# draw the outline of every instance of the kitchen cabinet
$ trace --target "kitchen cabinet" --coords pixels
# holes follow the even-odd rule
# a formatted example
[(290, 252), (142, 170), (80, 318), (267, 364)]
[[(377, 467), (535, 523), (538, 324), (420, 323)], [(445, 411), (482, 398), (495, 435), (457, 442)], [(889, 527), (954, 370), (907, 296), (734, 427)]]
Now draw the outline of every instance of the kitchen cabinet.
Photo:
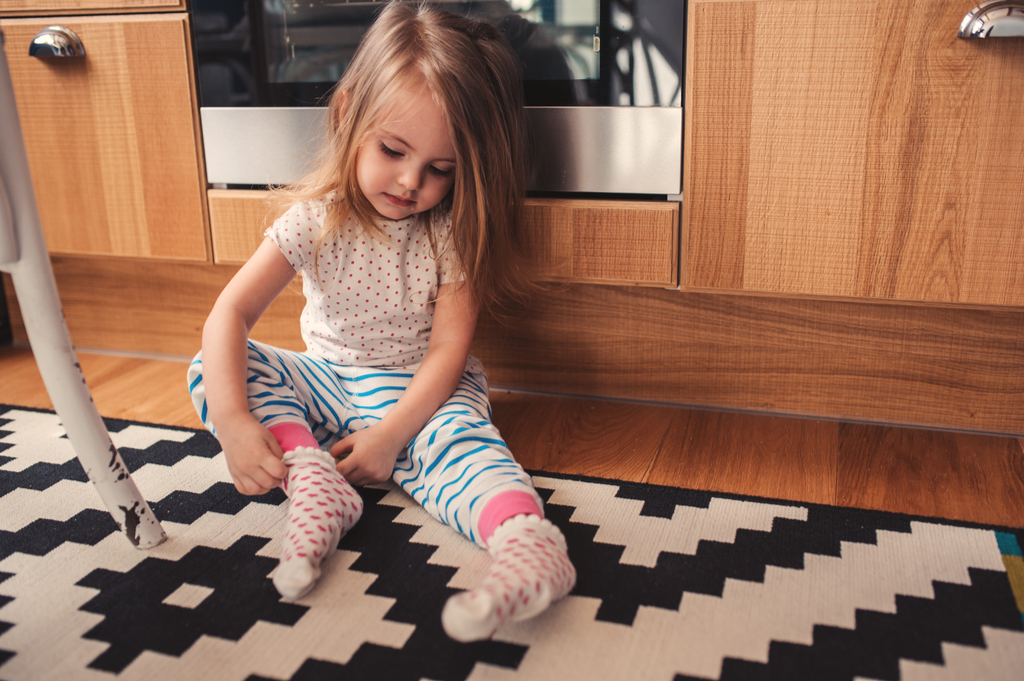
[[(679, 204), (671, 202), (581, 200), (573, 199), (527, 199), (524, 229), (525, 246), (541, 277), (546, 280), (582, 283), (614, 284), (665, 288), (677, 286)], [(244, 263), (260, 244), (262, 232), (275, 216), (268, 215), (264, 203), (268, 192), (260, 191), (212, 189), (208, 191), (215, 263), (228, 265)]]
[(1024, 97), (1024, 39), (963, 40), (956, 37), (959, 24), (976, 0), (926, 0), (827, 2), (820, 0), (690, 0), (684, 195), (685, 288), (723, 291), (992, 306), (1024, 306)]
[[(0, 19), (43, 228), (49, 249), (54, 254), (125, 256), (191, 261), (209, 261), (204, 176), (200, 157), (196, 99), (192, 75), (188, 16), (182, 12), (84, 16), (53, 16)], [(86, 50), (85, 58), (29, 57), (29, 46), (38, 32), (48, 25), (62, 25), (77, 33)], [(90, 4), (62, 2), (43, 6), (86, 6)], [(130, 3), (136, 8), (154, 3)]]
[(71, 14), (86, 13), (91, 14), (119, 12), (185, 10), (185, 0), (4, 0), (0, 6), (0, 16), (9, 15), (36, 16), (50, 14)]
[[(1024, 126), (1024, 40), (961, 41), (955, 37), (960, 18), (974, 6), (972, 0), (825, 3), (808, 0), (690, 0), (683, 203), (530, 199), (526, 243), (546, 278), (584, 283), (537, 297), (507, 325), (482, 315), (473, 349), (489, 369), (492, 387), (1013, 434), (1024, 434), (1024, 245)], [(158, 232), (205, 244), (202, 215), (209, 197), (211, 255), (155, 262), (154, 256), (111, 258), (112, 247), (90, 251), (79, 244), (53, 259), (71, 336), (83, 347), (190, 357), (200, 348), (203, 321), (220, 291), (260, 242), (265, 217), (262, 192), (206, 189), (199, 156), (168, 171), (172, 151), (198, 150), (193, 92), (173, 85), (190, 56), (181, 12), (143, 9), (158, 26), (173, 26), (177, 66), (166, 73), (157, 59), (141, 82), (178, 88), (177, 101), (136, 137), (149, 144), (175, 125), (189, 126), (190, 143), (159, 141), (160, 153), (130, 162), (171, 182), (185, 178), (203, 189), (170, 194), (183, 203)], [(28, 139), (32, 158), (62, 158), (127, 157), (118, 138), (100, 144), (72, 114), (52, 114), (67, 99), (90, 101), (82, 91), (48, 85), (51, 109), (37, 101), (31, 115), (48, 122)], [(253, 337), (279, 346), (302, 349), (296, 321), (305, 303), (297, 287), (289, 287), (261, 318)], [(84, 164), (49, 182), (74, 200), (65, 215), (84, 216), (108, 189), (94, 180), (101, 166)], [(129, 10), (103, 18), (104, 10), (59, 21), (123, 24)], [(16, 302), (7, 288), (15, 340), (26, 342)], [(135, 95), (115, 87), (93, 97), (123, 102)], [(88, 222), (89, 239), (106, 240), (107, 226)]]

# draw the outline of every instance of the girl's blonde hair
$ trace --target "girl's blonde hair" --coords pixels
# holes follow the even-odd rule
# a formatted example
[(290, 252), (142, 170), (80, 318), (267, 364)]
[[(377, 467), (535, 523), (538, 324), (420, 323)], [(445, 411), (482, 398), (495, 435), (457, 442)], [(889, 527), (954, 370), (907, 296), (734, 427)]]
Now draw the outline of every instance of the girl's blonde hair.
[(432, 5), (389, 1), (369, 29), (332, 96), (328, 108), (328, 129), (317, 169), (301, 181), (277, 192), (275, 200), (282, 204), (334, 194), (340, 199), (329, 205), (320, 243), (333, 239), (349, 216), (355, 219), (373, 238), (384, 239), (379, 216), (357, 186), (355, 167), (359, 148), (404, 94), (426, 85), (443, 114), (457, 158), (453, 188), (428, 217), (432, 228), (449, 209), (452, 215), (451, 244), (469, 292), (481, 307), (500, 308), (503, 303), (517, 301), (536, 288), (520, 247), (519, 236), (528, 170), (521, 78), (517, 59), (498, 30), (485, 22), (465, 18)]

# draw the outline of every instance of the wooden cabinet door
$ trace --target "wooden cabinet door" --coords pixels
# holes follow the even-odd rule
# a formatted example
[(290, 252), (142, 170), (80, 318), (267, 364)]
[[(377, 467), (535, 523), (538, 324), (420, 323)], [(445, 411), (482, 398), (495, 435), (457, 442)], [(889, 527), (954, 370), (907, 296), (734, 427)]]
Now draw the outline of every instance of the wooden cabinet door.
[(684, 227), (686, 285), (693, 287), (910, 301), (1024, 306), (1024, 41), (1017, 39), (961, 40), (956, 35), (961, 20), (976, 0), (856, 0), (840, 3), (818, 0), (690, 1)]
[[(199, 155), (195, 98), (191, 74), (187, 14), (170, 14), (4, 20), (5, 46), (43, 227), (49, 249), (54, 253), (148, 257), (184, 260), (207, 260), (203, 175)], [(30, 42), (41, 28), (54, 24), (69, 27), (82, 39), (87, 55), (83, 58), (37, 58), (28, 56)]]

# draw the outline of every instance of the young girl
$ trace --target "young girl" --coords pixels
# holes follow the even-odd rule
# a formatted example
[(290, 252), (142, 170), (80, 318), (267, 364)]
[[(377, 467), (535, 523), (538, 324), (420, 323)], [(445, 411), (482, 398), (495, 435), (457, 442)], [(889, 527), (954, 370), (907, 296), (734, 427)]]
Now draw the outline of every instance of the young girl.
[[(502, 622), (532, 617), (569, 592), (576, 581), (561, 532), (543, 517), (542, 501), (490, 421), (487, 381), (481, 363), (469, 353), (479, 309), (524, 292), (530, 285), (515, 243), (526, 178), (521, 84), (516, 60), (496, 28), (437, 9), (390, 2), (368, 32), (330, 101), (328, 135), (319, 169), (287, 192), (292, 207), (266, 231), (264, 243), (223, 290), (204, 327), (202, 351), (189, 368), (190, 392), (204, 423), (217, 435), (238, 491), (258, 495), (280, 485), (291, 498), (281, 557), (272, 581), (284, 598), (297, 599), (313, 588), (323, 562), (362, 514), (362, 500), (351, 486), (393, 480), (426, 510), (490, 552), (493, 564), (480, 587), (451, 597), (442, 614), (443, 628), (457, 641), (487, 639)], [(301, 273), (306, 305), (299, 324), (308, 350), (299, 354), (248, 340), (249, 330), (297, 273)]]

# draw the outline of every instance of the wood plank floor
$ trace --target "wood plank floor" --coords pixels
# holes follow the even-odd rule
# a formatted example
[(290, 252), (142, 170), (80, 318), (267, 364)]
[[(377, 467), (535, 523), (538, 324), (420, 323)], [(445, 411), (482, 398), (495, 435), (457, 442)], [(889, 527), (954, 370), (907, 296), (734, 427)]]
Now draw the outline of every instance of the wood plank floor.
[[(877, 509), (1015, 526), (1024, 525), (1024, 442), (1014, 438), (624, 403), (500, 391), (492, 391), (494, 420), (522, 465), (530, 470), (568, 473), (816, 503)], [(103, 416), (197, 428), (202, 427), (185, 391), (185, 362), (84, 353), (78, 357), (98, 408)], [(1, 404), (52, 409), (30, 351), (24, 348), (0, 348)]]

